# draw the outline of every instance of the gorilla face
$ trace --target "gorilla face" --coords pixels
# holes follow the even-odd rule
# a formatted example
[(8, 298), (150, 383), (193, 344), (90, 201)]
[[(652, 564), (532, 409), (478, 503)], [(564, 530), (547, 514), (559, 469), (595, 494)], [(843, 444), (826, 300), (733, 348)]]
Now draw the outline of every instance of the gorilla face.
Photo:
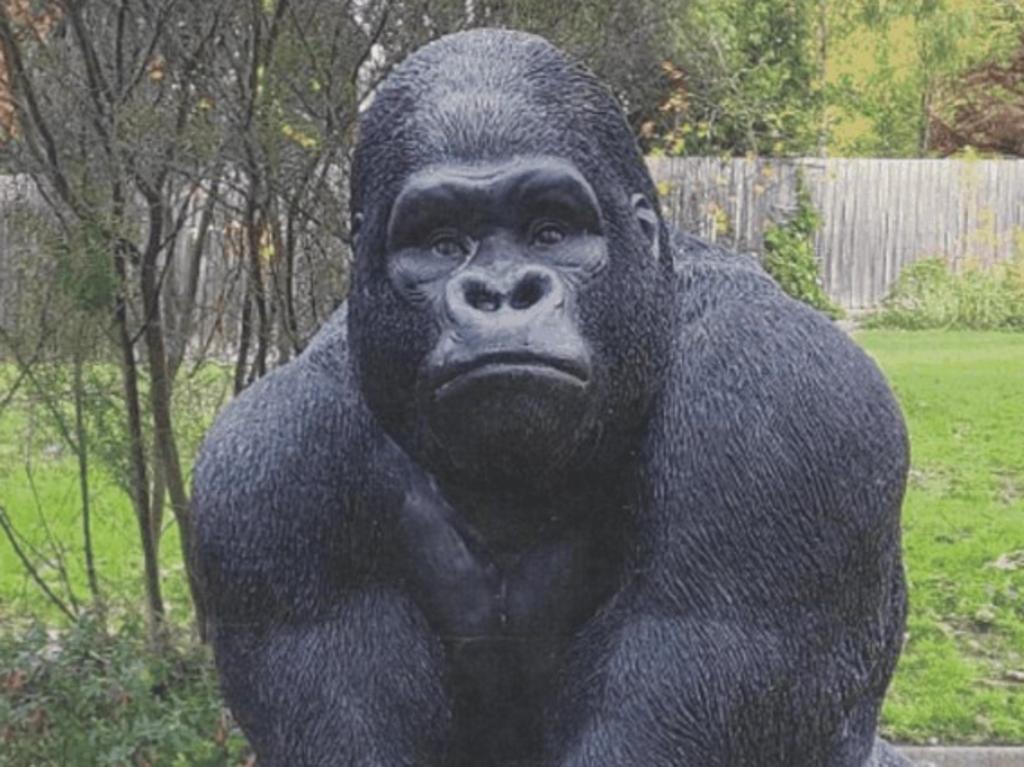
[[(546, 486), (580, 470), (598, 470), (629, 446), (659, 385), (669, 339), (671, 258), (662, 241), (653, 188), (628, 129), (606, 91), (584, 70), (572, 70), (579, 93), (575, 101), (550, 101), (548, 83), (530, 80), (542, 71), (529, 57), (547, 57), (555, 70), (574, 66), (541, 40), (517, 70), (500, 53), (463, 38), (421, 50), (390, 77), (364, 121), (353, 172), (353, 210), (363, 223), (357, 241), (350, 328), (363, 392), (385, 429), (422, 465), (456, 482), (488, 488)], [(587, 118), (606, 120), (609, 113), (617, 122), (588, 127)], [(620, 141), (613, 153), (601, 143)], [(602, 108), (580, 108), (589, 99)]]
[[(434, 339), (417, 367), (413, 396), (432, 451), (443, 453), (446, 462), (464, 477), (492, 484), (532, 477), (536, 480), (562, 471), (601, 431), (602, 405), (611, 399), (609, 362), (587, 335), (581, 319), (594, 285), (608, 268), (611, 250), (596, 191), (571, 161), (553, 156), (540, 155), (471, 164), (434, 164), (410, 175), (398, 193), (388, 218), (384, 247), (387, 278), (393, 291), (413, 310), (427, 315)], [(643, 196), (634, 199), (636, 221), (648, 239), (646, 259), (656, 260), (657, 220)]]
[(436, 342), (420, 364), (415, 397), (433, 438), (455, 466), (479, 476), (519, 475), (525, 466), (534, 471), (561, 467), (593, 416), (590, 410), (602, 385), (590, 344), (580, 331), (578, 302), (592, 280), (607, 267), (609, 251), (595, 191), (570, 162), (544, 156), (473, 165), (450, 165), (428, 168), (411, 176), (398, 195), (387, 226), (386, 255), (390, 283), (411, 305), (428, 307), (440, 327)]

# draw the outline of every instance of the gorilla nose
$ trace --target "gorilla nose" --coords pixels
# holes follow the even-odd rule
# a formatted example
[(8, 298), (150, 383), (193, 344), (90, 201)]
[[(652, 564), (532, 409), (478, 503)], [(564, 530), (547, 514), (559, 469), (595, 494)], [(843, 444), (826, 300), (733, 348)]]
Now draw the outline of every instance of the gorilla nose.
[(517, 319), (532, 315), (545, 309), (555, 308), (562, 303), (562, 291), (559, 279), (550, 269), (532, 265), (499, 278), (478, 270), (463, 272), (449, 284), (446, 297), (450, 314), (458, 321), (479, 321), (483, 318), (479, 315), (502, 313), (503, 318), (508, 319), (505, 312), (512, 312)]

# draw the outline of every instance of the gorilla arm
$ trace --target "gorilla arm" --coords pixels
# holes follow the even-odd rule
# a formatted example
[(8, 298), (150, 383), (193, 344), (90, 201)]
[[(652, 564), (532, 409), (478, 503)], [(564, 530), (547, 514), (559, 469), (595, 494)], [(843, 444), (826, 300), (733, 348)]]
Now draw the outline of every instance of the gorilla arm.
[(389, 545), (381, 519), (393, 501), (386, 488), (401, 488), (401, 481), (382, 479), (372, 465), (378, 440), (342, 364), (328, 374), (310, 360), (316, 350), (254, 385), (223, 413), (204, 445), (195, 477), (196, 551), (210, 608), (212, 639), (224, 695), (264, 766), (436, 764), (448, 716), (440, 676), (443, 661), (440, 646), (411, 600), (394, 587), (381, 552)]
[(637, 562), (630, 583), (580, 638), (549, 743), (550, 763), (566, 767), (630, 764), (663, 765), (862, 766), (873, 750), (876, 717), (902, 640), (905, 600), (897, 521), (907, 467), (906, 439), (900, 413), (876, 367), (826, 319), (786, 298), (754, 270), (693, 266), (683, 305), (686, 316), (666, 391), (640, 463)]

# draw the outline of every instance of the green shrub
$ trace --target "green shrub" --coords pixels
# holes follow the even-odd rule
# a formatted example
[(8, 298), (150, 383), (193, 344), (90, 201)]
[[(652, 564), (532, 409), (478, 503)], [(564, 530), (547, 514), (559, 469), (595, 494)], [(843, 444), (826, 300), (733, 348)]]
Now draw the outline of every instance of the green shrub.
[(984, 270), (977, 268), (969, 268), (953, 282), (957, 288), (958, 326), (974, 330), (997, 329), (1008, 326), (1013, 315), (1013, 297), (1005, 284), (999, 270)]
[(884, 299), (881, 311), (868, 320), (868, 326), (886, 327), (913, 330), (948, 327), (955, 323), (958, 309), (954, 279), (944, 260), (939, 258), (930, 258), (916, 262), (903, 269), (888, 296)]
[(818, 260), (814, 251), (814, 236), (821, 223), (820, 218), (811, 201), (810, 195), (801, 182), (798, 187), (796, 212), (787, 222), (766, 227), (764, 238), (764, 267), (786, 293), (834, 318), (842, 317), (843, 311), (825, 293), (820, 277)]
[(988, 268), (969, 262), (959, 271), (954, 271), (944, 259), (932, 258), (921, 260), (905, 268), (882, 304), (882, 309), (867, 321), (869, 326), (914, 330), (948, 328), (954, 329), (989, 330), (1024, 329), (1024, 252), (1018, 252), (1011, 260)]
[(1007, 324), (1012, 328), (1018, 330), (1024, 330), (1024, 230), (1018, 236), (1016, 251), (1012, 259), (1001, 266), (1004, 284), (1010, 295), (1010, 316)]
[(37, 624), (20, 634), (0, 634), (0, 765), (7, 767), (41, 767), (110, 766), (225, 767), (244, 764), (249, 752), (244, 740), (222, 709), (211, 662), (203, 648), (187, 644), (159, 655), (146, 650), (143, 629), (137, 622), (126, 622), (115, 635), (107, 633), (94, 620), (84, 620), (71, 628), (59, 632)]

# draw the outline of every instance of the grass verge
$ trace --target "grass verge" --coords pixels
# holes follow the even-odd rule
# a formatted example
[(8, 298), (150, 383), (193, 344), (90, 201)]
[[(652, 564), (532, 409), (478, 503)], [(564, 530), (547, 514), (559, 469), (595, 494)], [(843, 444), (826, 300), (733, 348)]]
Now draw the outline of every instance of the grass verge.
[(885, 371), (903, 407), (911, 435), (912, 468), (903, 517), (905, 558), (911, 601), (907, 643), (883, 711), (885, 734), (901, 742), (1024, 743), (1024, 333), (863, 331), (856, 337)]

